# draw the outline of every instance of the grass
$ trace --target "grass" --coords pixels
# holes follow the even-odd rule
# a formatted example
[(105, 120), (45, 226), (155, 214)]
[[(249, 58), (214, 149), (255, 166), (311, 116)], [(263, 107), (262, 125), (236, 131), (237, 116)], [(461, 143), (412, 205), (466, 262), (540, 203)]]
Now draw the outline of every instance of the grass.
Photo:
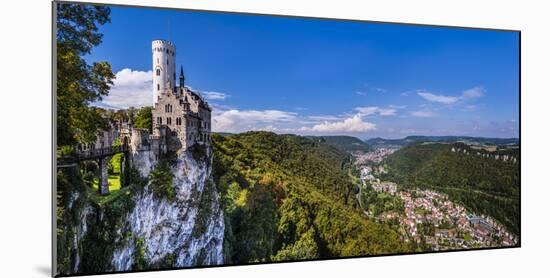
[(99, 194), (95, 191), (91, 192), (90, 196), (91, 200), (101, 207), (105, 206), (107, 204), (112, 202), (121, 196), (131, 194), (131, 190), (128, 186), (119, 190), (112, 192), (110, 192), (110, 194), (104, 196)]
[[(120, 178), (121, 166), (120, 168), (122, 156), (123, 154), (119, 153), (114, 155), (109, 162), (112, 167), (113, 171), (112, 170), (113, 173), (109, 175), (108, 179), (109, 187), (109, 192), (112, 192), (120, 190), (121, 186)], [(99, 180), (96, 176), (93, 180), (92, 184), (92, 188), (97, 191), (98, 189)]]
[[(120, 190), (121, 186), (120, 179), (120, 175), (118, 174), (112, 174), (114, 175), (109, 175), (108, 179), (109, 187), (109, 191), (112, 192)], [(95, 177), (92, 183), (92, 188), (97, 191), (98, 189), (99, 179), (96, 177)]]

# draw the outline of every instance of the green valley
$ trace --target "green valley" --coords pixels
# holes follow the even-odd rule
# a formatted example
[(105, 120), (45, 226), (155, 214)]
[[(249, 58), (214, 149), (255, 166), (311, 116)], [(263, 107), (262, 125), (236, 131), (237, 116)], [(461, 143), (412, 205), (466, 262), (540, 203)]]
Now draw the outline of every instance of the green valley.
[(217, 135), (213, 137), (214, 164), (213, 169), (214, 179), (221, 196), (226, 219), (225, 251), (228, 263), (238, 263), (288, 260), (383, 254), (409, 251), (409, 247), (400, 237), (399, 233), (385, 224), (376, 223), (364, 218), (353, 196), (356, 189), (348, 174), (351, 158), (349, 154), (325, 143), (294, 135), (278, 135), (266, 132), (249, 132), (241, 134), (226, 136)]

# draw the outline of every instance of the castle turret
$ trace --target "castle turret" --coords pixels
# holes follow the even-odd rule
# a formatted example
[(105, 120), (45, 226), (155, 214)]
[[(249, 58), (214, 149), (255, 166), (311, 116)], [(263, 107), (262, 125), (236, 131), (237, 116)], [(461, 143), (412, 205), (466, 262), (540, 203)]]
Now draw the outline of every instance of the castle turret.
[(182, 88), (184, 87), (184, 81), (185, 79), (183, 70), (183, 66), (181, 66), (179, 80), (179, 87)]
[(209, 146), (210, 140), (211, 109), (203, 98), (196, 92), (185, 86), (185, 78), (182, 66), (180, 69), (179, 86), (176, 86), (175, 63), (175, 45), (171, 42), (160, 40), (152, 42), (153, 48), (153, 71), (154, 97), (152, 113), (153, 134), (150, 136), (151, 142), (151, 149), (157, 153), (165, 153), (168, 151), (186, 150), (196, 144), (205, 145)]
[(168, 41), (162, 40), (156, 40), (152, 42), (153, 72), (153, 106), (158, 102), (158, 98), (162, 92), (163, 92), (167, 89), (173, 89), (176, 85), (176, 74), (175, 70), (176, 48), (174, 44)]

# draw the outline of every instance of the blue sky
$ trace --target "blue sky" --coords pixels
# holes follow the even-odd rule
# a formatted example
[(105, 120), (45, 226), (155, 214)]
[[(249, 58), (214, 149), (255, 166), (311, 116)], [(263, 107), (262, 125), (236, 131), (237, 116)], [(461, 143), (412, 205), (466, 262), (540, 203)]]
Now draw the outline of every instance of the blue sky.
[(120, 107), (152, 105), (151, 40), (168, 39), (176, 43), (178, 69), (183, 64), (187, 85), (201, 92), (214, 108), (213, 127), (215, 131), (241, 132), (248, 130), (269, 130), (280, 133), (337, 135), (342, 134), (365, 138), (377, 137), (400, 138), (409, 135), (460, 135), (494, 137), (518, 137), (519, 126), (518, 34), (513, 32), (309, 19), (119, 7), (112, 7), (111, 22), (99, 29), (104, 35), (103, 42), (86, 57), (89, 62), (108, 60), (117, 76), (112, 92), (99, 106)]

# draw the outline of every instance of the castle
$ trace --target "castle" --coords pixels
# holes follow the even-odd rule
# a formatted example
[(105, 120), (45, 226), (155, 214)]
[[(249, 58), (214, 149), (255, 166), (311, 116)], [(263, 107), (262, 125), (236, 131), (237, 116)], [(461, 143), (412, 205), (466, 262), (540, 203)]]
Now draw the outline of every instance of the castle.
[[(176, 84), (176, 48), (173, 43), (163, 40), (154, 40), (152, 44), (153, 71), (152, 135), (148, 129), (134, 128), (131, 122), (121, 121), (117, 123), (111, 123), (108, 129), (98, 131), (95, 142), (86, 144), (80, 143), (75, 146), (76, 156), (71, 158), (59, 159), (67, 163), (77, 161), (96, 160), (99, 168), (99, 184), (98, 189), (101, 194), (108, 194), (109, 190), (108, 175), (108, 162), (112, 156), (118, 153), (125, 153), (124, 160), (139, 164), (141, 154), (150, 155), (152, 160), (158, 160), (160, 155), (169, 152), (186, 151), (195, 145), (209, 147), (211, 143), (211, 114), (212, 110), (206, 101), (196, 92), (185, 86), (185, 80), (182, 66), (179, 78), (179, 84)], [(142, 176), (146, 176), (149, 172), (144, 172)], [(148, 171), (153, 168), (150, 164)]]
[(112, 146), (115, 139), (119, 138), (134, 151), (151, 151), (157, 156), (172, 151), (187, 150), (196, 144), (209, 147), (211, 142), (211, 115), (212, 109), (200, 94), (185, 86), (185, 79), (182, 66), (180, 71), (179, 84), (176, 84), (176, 48), (174, 44), (165, 40), (154, 40), (152, 44), (153, 72), (152, 127), (152, 135), (147, 129), (135, 128), (128, 122), (122, 122), (99, 135), (95, 143), (79, 146), (79, 152), (94, 152)]
[(186, 150), (196, 144), (209, 146), (211, 141), (211, 114), (212, 110), (206, 101), (196, 92), (185, 86), (185, 79), (183, 71), (183, 67), (181, 67), (179, 78), (179, 84), (176, 84), (176, 48), (173, 43), (165, 40), (155, 40), (152, 42), (153, 74), (153, 102), (152, 116), (153, 132), (150, 136), (150, 142), (153, 150), (164, 153), (168, 151)]
[(157, 155), (170, 151), (187, 150), (195, 144), (210, 146), (211, 140), (211, 115), (212, 109), (200, 94), (185, 86), (185, 79), (182, 66), (180, 71), (179, 84), (176, 84), (176, 48), (173, 43), (165, 40), (153, 40), (152, 45), (153, 70), (152, 135), (147, 129), (133, 128), (132, 123), (122, 122), (98, 133), (98, 137), (95, 143), (77, 145), (77, 152), (83, 155), (88, 155), (92, 153), (99, 153), (108, 152), (118, 138), (136, 151), (151, 151)]

